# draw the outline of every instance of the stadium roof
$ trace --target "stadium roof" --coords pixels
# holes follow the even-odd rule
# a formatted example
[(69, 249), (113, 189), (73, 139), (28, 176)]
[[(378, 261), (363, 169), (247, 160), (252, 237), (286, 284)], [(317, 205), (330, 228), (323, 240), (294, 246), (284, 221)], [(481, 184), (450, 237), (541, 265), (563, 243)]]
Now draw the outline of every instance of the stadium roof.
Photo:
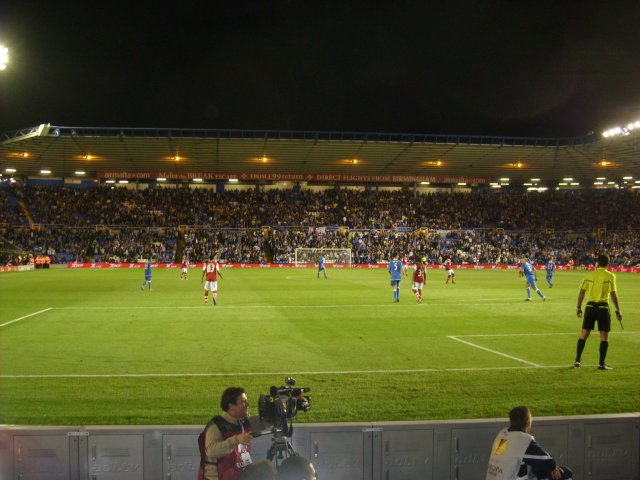
[(599, 178), (605, 182), (632, 183), (640, 178), (639, 136), (636, 132), (622, 137), (606, 138), (595, 135), (577, 138), (529, 138), (458, 135), (283, 131), (64, 127), (47, 124), (3, 134), (0, 143), (0, 165), (2, 176), (71, 178), (80, 176), (87, 178), (147, 178), (155, 181), (155, 175), (166, 174), (171, 178), (189, 179), (198, 176), (215, 180), (233, 177), (272, 180), (284, 179), (317, 180), (336, 178), (343, 181), (389, 183), (410, 183), (424, 179), (433, 183), (450, 183), (462, 179), (474, 184), (486, 184), (507, 178), (511, 186), (519, 186), (537, 179), (536, 184), (554, 187), (565, 180), (589, 187)]

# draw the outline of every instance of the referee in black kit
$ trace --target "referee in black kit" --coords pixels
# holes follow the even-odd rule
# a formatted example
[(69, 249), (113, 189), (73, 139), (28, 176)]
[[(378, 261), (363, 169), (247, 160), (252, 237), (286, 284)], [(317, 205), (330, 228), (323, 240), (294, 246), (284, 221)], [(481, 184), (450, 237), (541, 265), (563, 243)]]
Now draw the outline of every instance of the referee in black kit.
[(610, 296), (615, 307), (615, 314), (622, 328), (622, 316), (618, 300), (615, 274), (606, 270), (610, 260), (607, 255), (601, 254), (598, 258), (597, 268), (587, 274), (581, 285), (577, 301), (577, 308), (576, 315), (582, 318), (582, 303), (587, 290), (590, 290), (589, 299), (585, 308), (581, 334), (578, 340), (574, 367), (578, 369), (581, 365), (581, 356), (588, 338), (597, 321), (600, 335), (599, 359), (598, 370), (613, 370), (605, 362), (608, 349), (608, 338), (611, 327), (611, 317), (609, 307), (609, 298)]

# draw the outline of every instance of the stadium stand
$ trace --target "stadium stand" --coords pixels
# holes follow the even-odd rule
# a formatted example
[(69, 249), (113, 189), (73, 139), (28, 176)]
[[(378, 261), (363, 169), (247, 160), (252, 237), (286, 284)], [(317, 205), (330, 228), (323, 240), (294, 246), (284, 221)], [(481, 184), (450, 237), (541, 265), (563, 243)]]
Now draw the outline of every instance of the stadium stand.
[[(514, 264), (524, 252), (540, 263), (552, 256), (561, 264), (573, 259), (576, 265), (594, 263), (598, 249), (606, 248), (612, 255), (612, 264), (628, 266), (640, 264), (640, 194), (626, 190), (579, 190), (548, 192), (543, 194), (486, 192), (425, 194), (407, 191), (328, 189), (320, 191), (302, 190), (250, 190), (218, 192), (214, 189), (158, 188), (133, 189), (98, 186), (89, 189), (64, 186), (27, 185), (0, 189), (3, 215), (0, 230), (2, 237), (22, 251), (49, 255), (58, 263), (77, 261), (102, 262), (134, 262), (141, 258), (153, 258), (168, 263), (180, 260), (185, 253), (192, 261), (200, 262), (212, 251), (221, 252), (225, 261), (235, 263), (293, 263), (295, 248), (352, 248), (354, 263), (377, 263), (387, 261), (394, 250), (428, 257), (429, 263), (442, 263), (446, 257), (459, 264)], [(581, 207), (586, 204), (595, 206), (585, 216)], [(2, 259), (3, 263), (21, 261), (13, 257)]]

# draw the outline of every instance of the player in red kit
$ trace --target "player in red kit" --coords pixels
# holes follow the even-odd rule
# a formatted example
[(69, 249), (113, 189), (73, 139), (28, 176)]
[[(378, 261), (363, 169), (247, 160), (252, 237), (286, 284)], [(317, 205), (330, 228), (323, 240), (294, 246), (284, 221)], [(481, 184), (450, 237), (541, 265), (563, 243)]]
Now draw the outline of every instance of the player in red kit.
[(221, 274), (218, 262), (216, 258), (212, 258), (205, 262), (201, 277), (201, 284), (206, 278), (206, 282), (204, 285), (204, 302), (207, 306), (209, 293), (212, 292), (213, 305), (217, 305), (217, 277), (223, 278), (222, 274)]
[(452, 263), (451, 259), (447, 259), (444, 263), (445, 268), (447, 272), (447, 279), (445, 283), (446, 284), (448, 284), (450, 279), (452, 284), (455, 284), (455, 274)]
[(182, 269), (181, 276), (181, 280), (187, 280), (188, 269), (189, 265), (189, 261), (185, 255), (182, 260), (182, 266), (181, 264)]
[(412, 290), (414, 294), (417, 298), (417, 303), (421, 304), (422, 300), (422, 291), (426, 276), (426, 270), (423, 261), (426, 261), (426, 259), (421, 260), (417, 259), (413, 274), (413, 279)]
[(403, 276), (407, 276), (408, 272), (409, 265), (408, 256), (407, 258), (406, 256), (402, 258), (402, 264)]

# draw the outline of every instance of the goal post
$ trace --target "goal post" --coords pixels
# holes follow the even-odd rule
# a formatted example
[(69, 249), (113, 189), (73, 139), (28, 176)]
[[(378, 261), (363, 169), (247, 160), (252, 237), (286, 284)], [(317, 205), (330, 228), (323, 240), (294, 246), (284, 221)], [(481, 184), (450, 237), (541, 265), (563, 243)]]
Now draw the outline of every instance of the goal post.
[(352, 264), (352, 254), (351, 249), (347, 248), (295, 248), (295, 264), (317, 264), (320, 257), (324, 256), (326, 264), (343, 264), (351, 266)]

